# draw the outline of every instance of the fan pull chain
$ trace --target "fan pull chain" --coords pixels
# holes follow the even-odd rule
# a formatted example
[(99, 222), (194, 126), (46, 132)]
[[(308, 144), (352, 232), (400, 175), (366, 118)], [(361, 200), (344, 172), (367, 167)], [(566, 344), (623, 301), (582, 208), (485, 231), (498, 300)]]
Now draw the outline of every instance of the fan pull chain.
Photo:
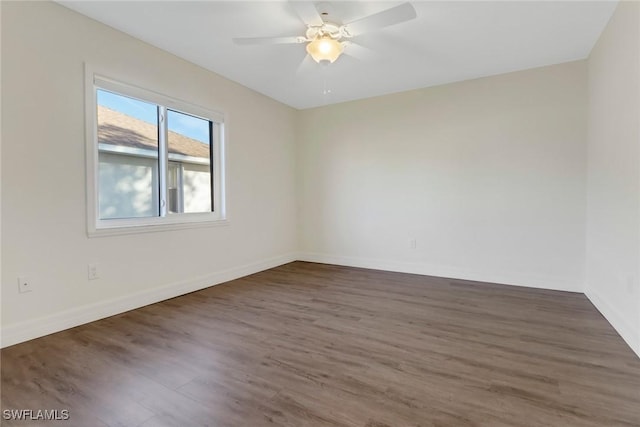
[(328, 61), (322, 61), (321, 64), (321, 70), (323, 85), (323, 90), (322, 90), (324, 105), (328, 104), (329, 100), (328, 98), (331, 93), (331, 89), (329, 88), (327, 74), (328, 76)]

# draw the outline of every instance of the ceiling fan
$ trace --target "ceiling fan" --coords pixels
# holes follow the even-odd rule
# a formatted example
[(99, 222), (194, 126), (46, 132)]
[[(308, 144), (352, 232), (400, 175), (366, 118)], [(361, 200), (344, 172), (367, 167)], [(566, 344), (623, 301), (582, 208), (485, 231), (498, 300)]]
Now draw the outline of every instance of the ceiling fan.
[(363, 33), (376, 30), (411, 20), (417, 17), (414, 7), (408, 2), (399, 5), (345, 24), (340, 24), (330, 21), (327, 3), (319, 3), (316, 8), (314, 3), (306, 1), (289, 1), (300, 19), (308, 26), (304, 36), (270, 37), (234, 38), (233, 42), (239, 45), (292, 44), (301, 44), (306, 43), (306, 52), (318, 63), (327, 61), (333, 63), (343, 52), (349, 54), (351, 49), (355, 49), (360, 46), (348, 40)]

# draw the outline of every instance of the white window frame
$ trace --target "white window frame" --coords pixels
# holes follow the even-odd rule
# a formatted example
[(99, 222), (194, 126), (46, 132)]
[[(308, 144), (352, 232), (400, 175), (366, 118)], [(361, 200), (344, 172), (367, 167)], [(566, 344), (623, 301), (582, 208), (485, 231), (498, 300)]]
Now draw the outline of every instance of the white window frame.
[[(98, 73), (89, 65), (85, 63), (86, 167), (87, 222), (87, 232), (89, 237), (159, 231), (207, 226), (224, 225), (228, 223), (226, 215), (225, 168), (225, 148), (226, 144), (225, 133), (225, 115), (181, 100), (107, 77), (103, 73)], [(97, 89), (102, 89), (162, 106), (175, 111), (192, 115), (215, 123), (219, 128), (219, 132), (212, 136), (213, 163), (211, 167), (213, 175), (213, 212), (166, 214), (168, 198), (166, 185), (160, 184), (160, 189), (165, 188), (165, 194), (161, 194), (160, 217), (151, 217), (112, 219), (99, 219), (99, 150), (97, 132)], [(168, 155), (167, 144), (159, 153), (159, 168), (168, 168)], [(166, 173), (159, 173), (159, 179), (166, 179)], [(160, 126), (167, 126), (166, 119), (161, 120)]]

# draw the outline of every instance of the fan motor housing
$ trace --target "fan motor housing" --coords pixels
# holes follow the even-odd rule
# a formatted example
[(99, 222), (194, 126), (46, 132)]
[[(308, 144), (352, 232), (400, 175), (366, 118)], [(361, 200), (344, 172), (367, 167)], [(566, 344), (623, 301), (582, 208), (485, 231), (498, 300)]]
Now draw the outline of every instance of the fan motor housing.
[(338, 40), (344, 35), (341, 30), (341, 26), (334, 23), (328, 22), (324, 22), (322, 26), (311, 26), (307, 28), (306, 35), (307, 39), (312, 40), (322, 36), (329, 36), (334, 39)]

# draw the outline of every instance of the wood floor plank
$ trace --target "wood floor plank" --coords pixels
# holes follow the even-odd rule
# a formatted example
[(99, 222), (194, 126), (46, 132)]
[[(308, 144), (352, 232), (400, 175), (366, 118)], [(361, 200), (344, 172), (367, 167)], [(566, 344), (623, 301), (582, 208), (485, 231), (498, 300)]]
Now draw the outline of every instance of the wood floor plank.
[(294, 263), (1, 350), (2, 384), (2, 409), (69, 409), (70, 420), (50, 422), (4, 421), (1, 425), (128, 426), (159, 427), (212, 426), (325, 426), (348, 427), (454, 426), (640, 426), (640, 361), (583, 294), (569, 293), (300, 262)]

